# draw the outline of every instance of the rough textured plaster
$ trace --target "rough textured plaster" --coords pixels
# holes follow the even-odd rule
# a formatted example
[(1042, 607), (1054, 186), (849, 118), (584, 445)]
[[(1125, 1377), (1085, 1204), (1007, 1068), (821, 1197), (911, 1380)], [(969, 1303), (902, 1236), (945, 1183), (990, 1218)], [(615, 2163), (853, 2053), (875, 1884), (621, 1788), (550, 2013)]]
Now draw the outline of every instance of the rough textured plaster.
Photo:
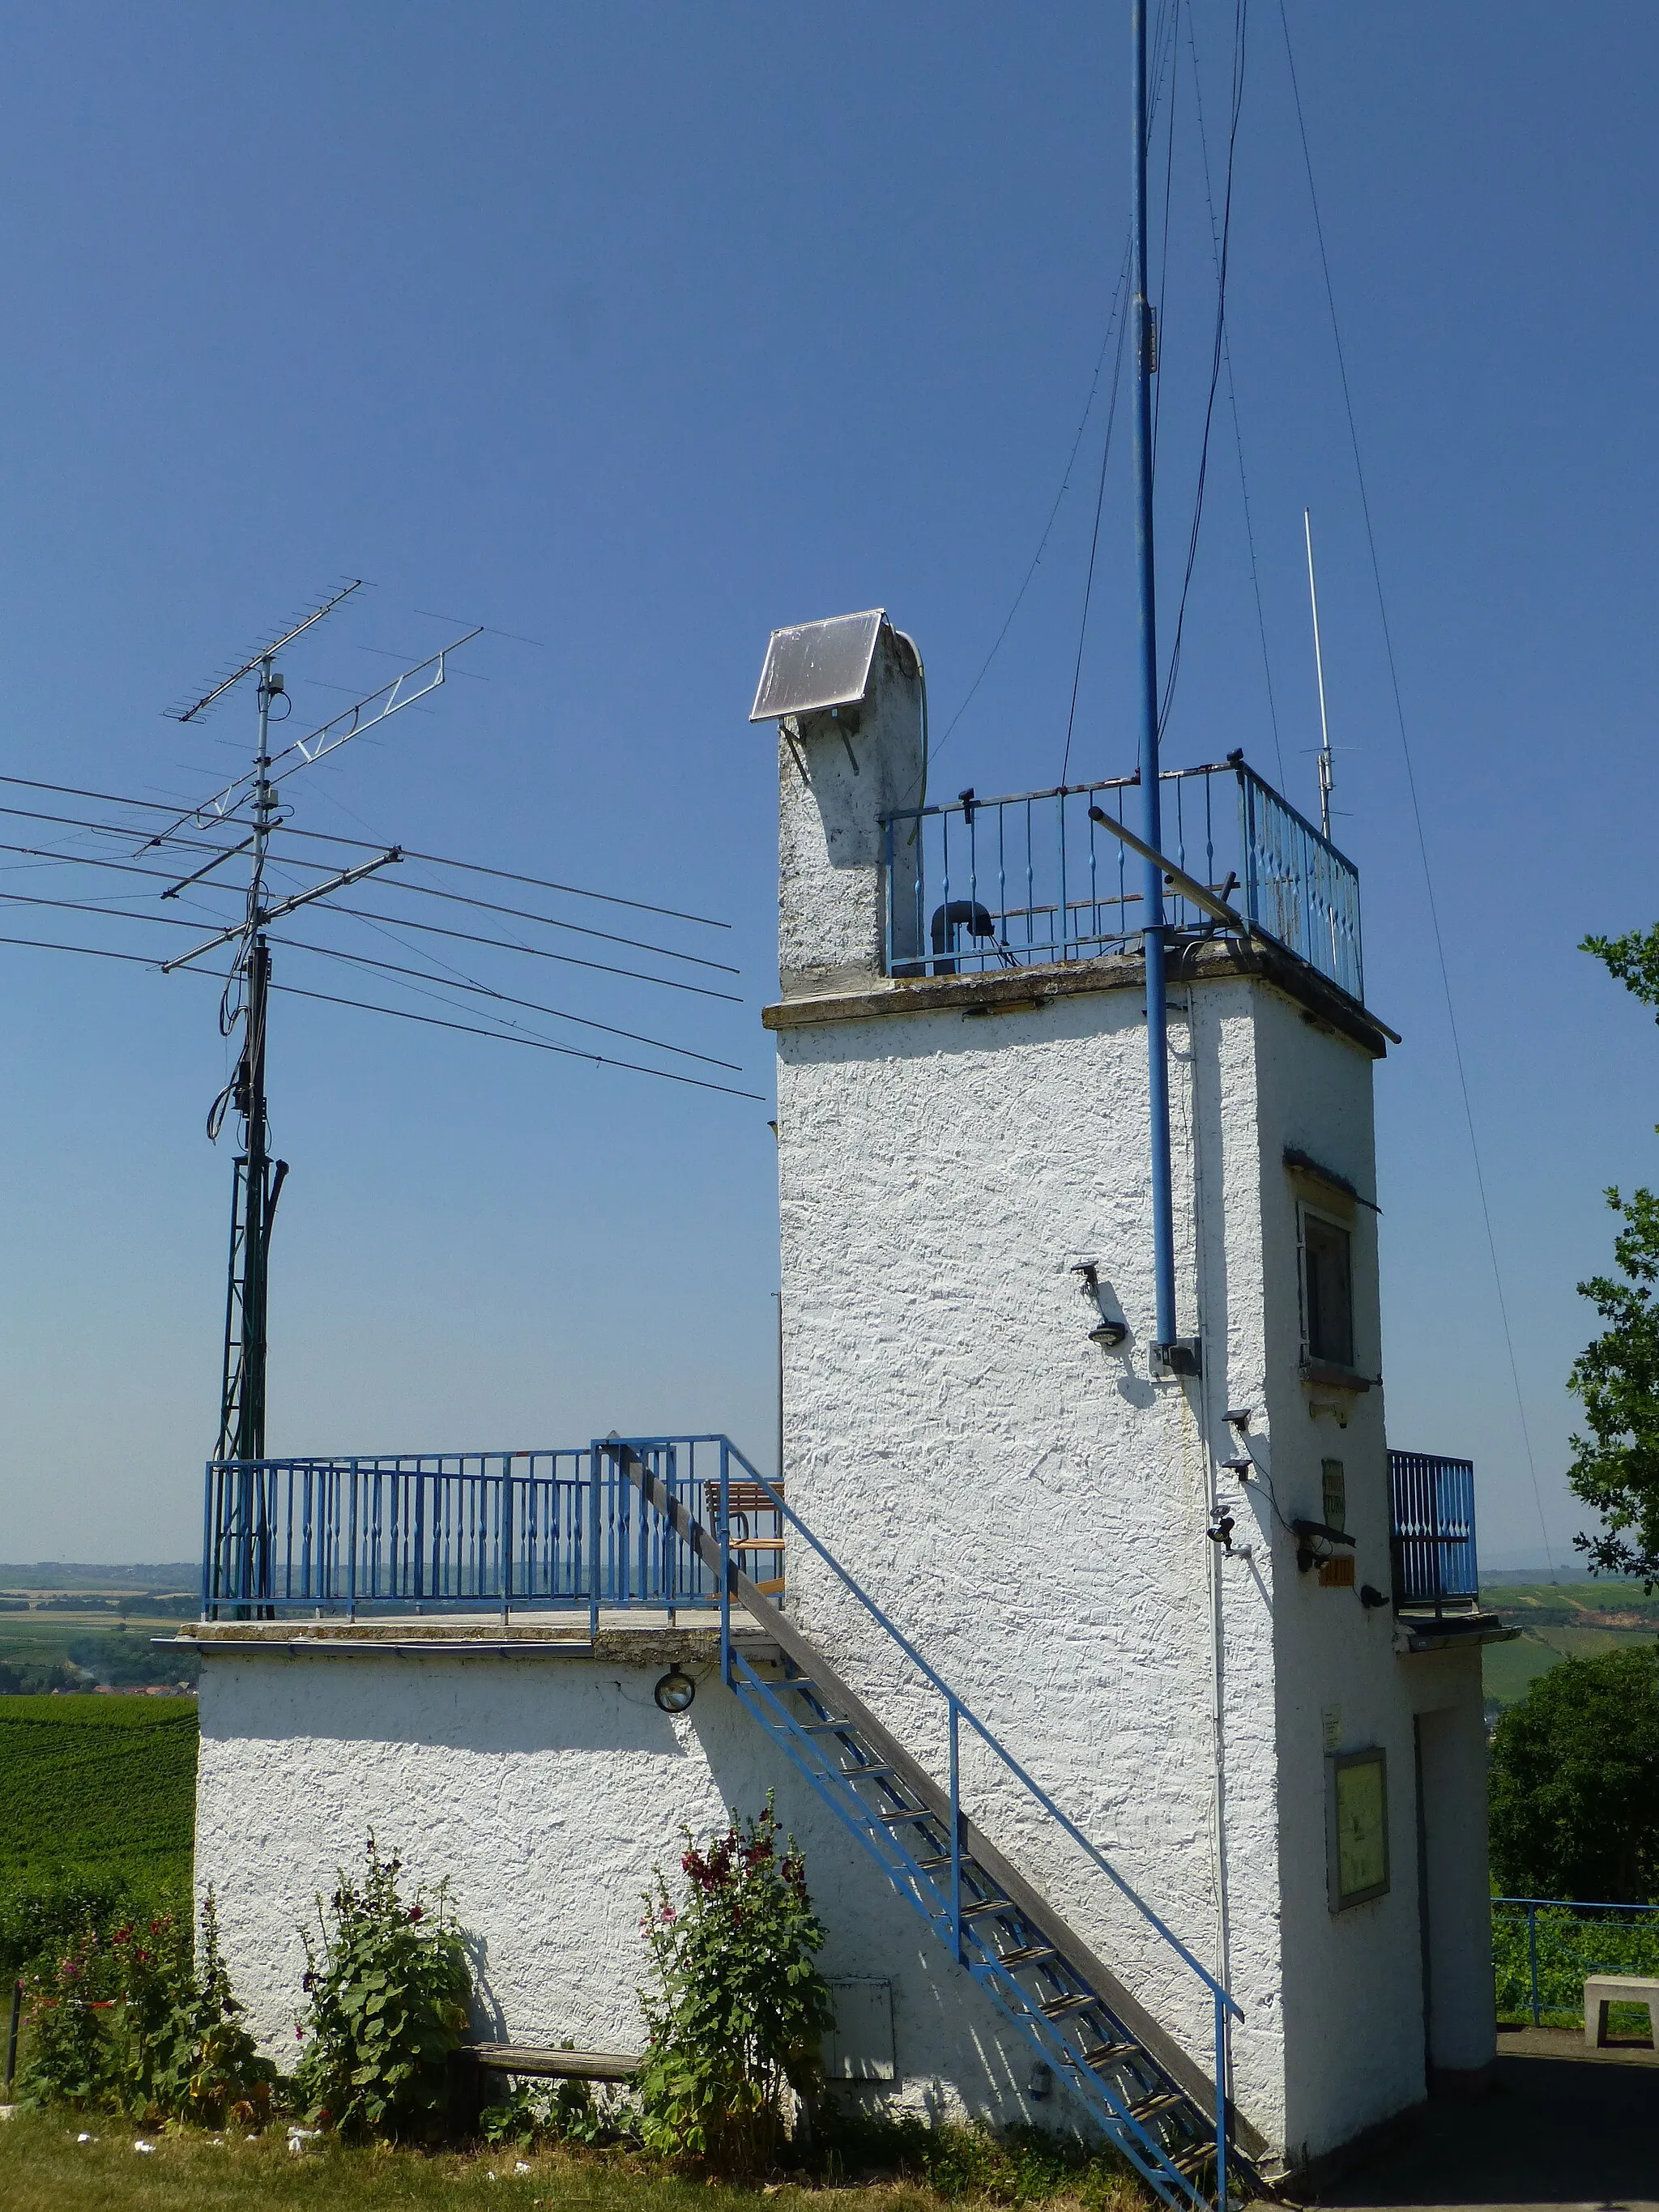
[[(1143, 999), (1125, 989), (975, 1018), (954, 1007), (788, 1028), (778, 1037), (787, 1469), (796, 1504), (842, 1560), (1199, 1956), (1224, 1972), (1245, 2016), (1232, 2037), (1235, 2094), (1268, 2139), (1315, 2154), (1420, 2096), (1424, 2070), (1413, 1720), (1423, 1711), (1436, 2060), (1475, 2067), (1491, 2054), (1478, 1653), (1396, 1657), (1389, 1616), (1298, 1573), (1283, 1523), (1321, 1512), (1320, 1460), (1344, 1459), (1360, 1580), (1389, 1587), (1382, 1392), (1311, 1391), (1301, 1382), (1296, 1187), (1282, 1157), (1294, 1145), (1372, 1194), (1371, 1058), (1261, 980), (1177, 981), (1170, 1018), (1180, 1328), (1203, 1335), (1202, 1381), (1154, 1383), (1146, 1370), (1153, 1311)], [(1030, 2064), (975, 1991), (714, 1683), (680, 1723), (656, 1713), (645, 1677), (580, 1662), (234, 1660), (215, 1653), (205, 1665), (198, 1878), (220, 1883), (230, 1955), (267, 2036), (279, 2037), (297, 1978), (295, 1919), (372, 1821), (424, 1874), (453, 1877), (502, 2033), (629, 2041), (637, 1894), (683, 1820), (696, 1830), (772, 1786), (810, 1850), (836, 1972), (892, 1974), (904, 2098), (1010, 2116)], [(886, 659), (853, 774), (837, 733), (820, 727), (781, 747), (781, 959), (786, 992), (872, 976), (881, 963), (880, 811), (914, 801), (917, 697), (896, 654)], [(969, 1737), (963, 1771), (969, 1808), (1193, 2052), (1209, 2063), (1209, 2002), (1195, 1980)], [(939, 1702), (825, 1569), (795, 1547), (789, 1605), (924, 1762), (946, 1771)], [(1394, 1886), (1385, 1898), (1334, 1917), (1327, 1896), (1327, 1727), (1341, 1747), (1388, 1748)], [(1352, 1211), (1359, 1364), (1382, 1373), (1374, 1215)], [(1103, 1352), (1075, 1267), (1091, 1260), (1130, 1327), (1125, 1346)], [(1217, 1496), (1236, 1516), (1235, 1553), (1223, 1557), (1204, 1532)], [(1258, 1472), (1243, 1486), (1218, 1465), (1245, 1442)]]
[(226, 1957), (263, 2045), (291, 2063), (304, 1958), (298, 1931), (340, 1866), (359, 1863), (368, 1832), (404, 1859), (407, 1882), (449, 1881), (457, 1912), (471, 1941), (481, 1996), (476, 2027), (489, 2038), (618, 2050), (640, 2048), (641, 1898), (657, 1864), (675, 1874), (682, 1826), (707, 1836), (732, 1805), (753, 1812), (775, 1787), (781, 1816), (805, 1847), (814, 1895), (830, 1928), (826, 1972), (892, 1979), (899, 2105), (922, 2111), (966, 2111), (1001, 2121), (1039, 2116), (1024, 2094), (1032, 2069), (1029, 2050), (882, 1879), (811, 1791), (769, 1759), (768, 1742), (716, 1679), (703, 1680), (689, 1715), (665, 1717), (652, 1702), (653, 1673), (584, 1662), (237, 1656), (213, 1652), (204, 1663), (196, 1884), (217, 1888)]

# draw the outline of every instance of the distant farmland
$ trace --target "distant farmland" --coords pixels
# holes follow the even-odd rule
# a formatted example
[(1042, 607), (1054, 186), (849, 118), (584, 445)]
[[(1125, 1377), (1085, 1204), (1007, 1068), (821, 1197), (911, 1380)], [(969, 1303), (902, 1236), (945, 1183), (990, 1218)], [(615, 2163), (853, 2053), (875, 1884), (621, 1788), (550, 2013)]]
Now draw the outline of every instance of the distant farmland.
[(0, 1892), (66, 1876), (120, 1878), (146, 1893), (187, 1892), (191, 1878), (198, 1729), (196, 1701), (183, 1698), (0, 1696)]

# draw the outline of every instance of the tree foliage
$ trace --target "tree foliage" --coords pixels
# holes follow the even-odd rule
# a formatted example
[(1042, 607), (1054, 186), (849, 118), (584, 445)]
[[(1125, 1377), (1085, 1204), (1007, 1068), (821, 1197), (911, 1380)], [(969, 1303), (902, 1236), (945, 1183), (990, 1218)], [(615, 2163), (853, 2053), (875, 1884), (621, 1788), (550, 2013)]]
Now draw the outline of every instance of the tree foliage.
[(1575, 1493), (1596, 1510), (1603, 1524), (1602, 1534), (1574, 1539), (1595, 1571), (1643, 1577), (1650, 1589), (1659, 1578), (1659, 1198), (1640, 1188), (1626, 1201), (1615, 1188), (1606, 1194), (1624, 1224), (1613, 1243), (1619, 1276), (1597, 1276), (1577, 1285), (1608, 1325), (1574, 1362), (1568, 1384), (1582, 1401), (1589, 1435), (1573, 1435), (1568, 1481)]
[(1610, 1902), (1647, 1902), (1659, 1896), (1659, 1648), (1640, 1647), (1565, 1661), (1534, 1681), (1525, 1698), (1499, 1719), (1492, 1741), (1490, 1785), (1490, 1847), (1493, 1874), (1500, 1892), (1513, 1896)]
[(717, 2172), (749, 2175), (772, 2164), (783, 2138), (785, 2090), (808, 2096), (820, 2081), (819, 2043), (834, 2020), (829, 1991), (815, 1960), (824, 1936), (807, 1893), (804, 1862), (793, 1839), (781, 1836), (769, 1796), (760, 1815), (744, 1820), (733, 1813), (726, 1832), (702, 1851), (686, 1831), (681, 1867), (687, 1881), (683, 1903), (673, 1902), (659, 1869), (641, 1923), (650, 1953), (655, 1986), (640, 1993), (649, 2042), (638, 2083), (643, 2141), (650, 2150), (696, 2159)]
[[(1641, 1577), (1650, 1589), (1659, 1579), (1659, 1200), (1644, 1187), (1626, 1200), (1615, 1188), (1606, 1196), (1623, 1224), (1613, 1245), (1618, 1275), (1599, 1275), (1577, 1285), (1607, 1325), (1573, 1364), (1568, 1385), (1582, 1401), (1589, 1433), (1573, 1436), (1569, 1486), (1601, 1518), (1601, 1534), (1575, 1538), (1594, 1571)], [(1587, 936), (1579, 948), (1600, 960), (1639, 1000), (1659, 1010), (1659, 927), (1616, 938)]]

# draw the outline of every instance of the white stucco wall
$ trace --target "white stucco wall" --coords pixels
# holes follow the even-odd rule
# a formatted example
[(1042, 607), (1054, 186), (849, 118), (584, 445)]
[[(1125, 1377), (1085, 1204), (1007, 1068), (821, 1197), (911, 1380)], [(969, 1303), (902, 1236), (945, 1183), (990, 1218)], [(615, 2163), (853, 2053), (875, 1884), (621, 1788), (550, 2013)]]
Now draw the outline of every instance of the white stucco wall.
[(214, 1651), (203, 1667), (196, 1875), (198, 1893), (216, 1886), (227, 1959), (254, 2030), (270, 2051), (291, 2063), (304, 1961), (299, 1931), (341, 1865), (360, 1867), (368, 1832), (404, 1860), (406, 1885), (447, 1879), (458, 1915), (473, 1945), (480, 2033), (497, 2039), (636, 2051), (643, 2041), (635, 1990), (645, 1976), (640, 1899), (659, 1864), (677, 1880), (682, 1826), (703, 1838), (723, 1826), (728, 1807), (757, 1812), (769, 1790), (806, 1852), (811, 1892), (830, 1933), (822, 1963), (828, 1975), (891, 1979), (899, 2106), (972, 2112), (1001, 2123), (1049, 2111), (1026, 2098), (1032, 2055), (814, 1796), (716, 1679), (704, 1679), (688, 1715), (667, 1717), (652, 1701), (659, 1664), (641, 1669), (575, 1659), (234, 1656)]
[[(1100, 990), (988, 1015), (958, 1006), (782, 1027), (779, 1096), (787, 1464), (794, 1504), (844, 1564), (1204, 1961), (1223, 1973), (1244, 2013), (1231, 2046), (1236, 2095), (1268, 2140), (1315, 2155), (1424, 2094), (1412, 1720), (1421, 1660), (1395, 1656), (1392, 1611), (1298, 1573), (1285, 1523), (1322, 1517), (1321, 1460), (1344, 1460), (1359, 1582), (1390, 1589), (1382, 1396), (1304, 1385), (1292, 1146), (1373, 1194), (1370, 1055), (1263, 981), (1233, 976), (1176, 990), (1171, 1030), (1180, 1327), (1203, 1335), (1201, 1382), (1153, 1382), (1146, 1362), (1153, 1316), (1143, 998), (1138, 990)], [(1206, 1993), (1062, 1841), (985, 1772), (975, 1812), (1196, 2058), (1210, 2063)], [(941, 1714), (873, 1627), (810, 1558), (791, 1561), (791, 1609), (937, 1772), (945, 1771)], [(1341, 1749), (1382, 1744), (1388, 1753), (1394, 1886), (1377, 1901), (1333, 1916), (1327, 1885), (1327, 1729)], [(1358, 1367), (1380, 1374), (1374, 1213), (1352, 1206)], [(1092, 1259), (1131, 1328), (1122, 1348), (1097, 1349), (1074, 1263)], [(1254, 1556), (1219, 1557), (1205, 1534), (1212, 1484)], [(1243, 1487), (1218, 1465), (1241, 1448), (1224, 1415), (1243, 1407), (1261, 1480)], [(1465, 1886), (1458, 1942), (1471, 1960), (1476, 1907)], [(1478, 1678), (1459, 1707), (1479, 1727)]]

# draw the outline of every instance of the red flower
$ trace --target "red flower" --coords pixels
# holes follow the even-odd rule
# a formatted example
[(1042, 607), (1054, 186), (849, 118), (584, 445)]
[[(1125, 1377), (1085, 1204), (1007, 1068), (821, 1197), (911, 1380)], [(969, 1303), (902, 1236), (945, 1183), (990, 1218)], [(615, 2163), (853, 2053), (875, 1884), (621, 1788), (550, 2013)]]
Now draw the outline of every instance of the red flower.
[(410, 1923), (420, 1923), (424, 1917), (422, 1908), (417, 1904), (410, 1908), (407, 1917)]

